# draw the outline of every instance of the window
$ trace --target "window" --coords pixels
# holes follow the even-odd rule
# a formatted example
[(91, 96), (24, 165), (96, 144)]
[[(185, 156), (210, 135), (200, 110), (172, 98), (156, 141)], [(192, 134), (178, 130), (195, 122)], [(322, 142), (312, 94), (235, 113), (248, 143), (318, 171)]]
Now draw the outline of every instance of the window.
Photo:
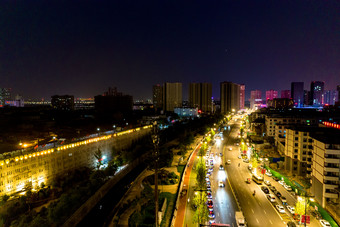
[[(296, 155), (294, 155), (294, 159), (297, 159), (299, 157)], [(295, 163), (294, 162), (294, 164), (295, 164)]]
[(298, 149), (294, 149), (294, 152), (297, 153), (298, 151)]
[(295, 141), (298, 141), (298, 137), (295, 137)]
[(298, 145), (298, 143), (295, 143), (295, 147), (299, 146)]

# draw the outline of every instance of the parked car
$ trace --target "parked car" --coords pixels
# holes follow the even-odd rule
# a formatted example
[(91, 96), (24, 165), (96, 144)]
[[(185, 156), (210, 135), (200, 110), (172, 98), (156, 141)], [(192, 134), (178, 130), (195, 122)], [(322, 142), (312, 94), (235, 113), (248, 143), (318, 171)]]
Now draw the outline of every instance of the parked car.
[(286, 207), (288, 211), (292, 214), (295, 214), (295, 208), (289, 205), (286, 206)]
[(270, 202), (275, 202), (276, 200), (274, 196), (275, 195), (269, 194), (268, 193), (267, 198)]
[(268, 169), (266, 172), (267, 177), (268, 176), (272, 176), (272, 174)]
[(320, 219), (320, 224), (324, 227), (330, 227), (331, 226), (329, 222), (323, 219)]
[(213, 211), (209, 211), (209, 218), (214, 219), (215, 217), (215, 215)]
[(278, 177), (272, 176), (272, 177), (275, 181), (279, 181), (280, 179)]
[(269, 194), (269, 189), (265, 186), (261, 186), (261, 190), (266, 194)]
[(285, 210), (283, 206), (281, 205), (277, 205), (279, 204), (275, 205), (276, 209), (281, 213), (285, 213)]
[(265, 184), (268, 186), (271, 186), (271, 182), (267, 180), (265, 180), (264, 183)]
[(287, 191), (292, 191), (292, 188), (288, 185), (285, 184), (284, 187)]
[(247, 158), (242, 160), (244, 161), (242, 162), (249, 163), (249, 159)]

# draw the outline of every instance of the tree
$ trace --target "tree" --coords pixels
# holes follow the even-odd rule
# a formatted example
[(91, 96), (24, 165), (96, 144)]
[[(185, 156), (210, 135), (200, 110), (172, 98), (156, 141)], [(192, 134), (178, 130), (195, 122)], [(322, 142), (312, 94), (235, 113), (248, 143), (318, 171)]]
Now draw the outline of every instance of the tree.
[(98, 150), (94, 153), (94, 157), (95, 157), (97, 162), (96, 164), (97, 170), (99, 170), (102, 164), (102, 152), (98, 147)]
[(7, 202), (10, 197), (11, 196), (9, 196), (6, 194), (2, 196), (2, 201)]
[(204, 223), (209, 220), (208, 219), (209, 217), (208, 218), (209, 212), (208, 214), (208, 209), (205, 203), (201, 204), (199, 204), (196, 211), (195, 211), (193, 219), (193, 223), (197, 223), (199, 224)]
[[(199, 189), (201, 189), (205, 188), (206, 184), (205, 177), (206, 179), (206, 169), (202, 161), (200, 161), (199, 161), (196, 166), (197, 171), (196, 180), (197, 185)], [(202, 160), (202, 158), (200, 159)]]
[(305, 211), (308, 210), (309, 206), (309, 202), (308, 202), (306, 197), (298, 197), (298, 199), (295, 206), (295, 212), (300, 215), (300, 221), (301, 223), (302, 215), (303, 215), (307, 212)]

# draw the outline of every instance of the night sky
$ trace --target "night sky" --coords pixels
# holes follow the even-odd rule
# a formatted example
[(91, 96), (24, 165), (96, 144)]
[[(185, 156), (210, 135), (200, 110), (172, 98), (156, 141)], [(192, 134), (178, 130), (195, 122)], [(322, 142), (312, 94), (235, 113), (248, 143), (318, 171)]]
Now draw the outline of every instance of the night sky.
[(305, 89), (309, 89), (311, 80), (325, 80), (325, 89), (335, 89), (340, 82), (340, 1), (321, 0), (317, 1), (306, 0), (231, 1), (189, 1), (161, 0), (157, 1), (145, 0), (131, 1), (127, 0), (113, 1), (49, 1), (15, 1), (5, 0), (0, 2), (0, 87), (11, 87), (14, 94), (22, 94), (25, 99), (43, 97), (48, 99), (55, 94), (69, 94), (78, 97), (92, 97), (105, 91), (110, 86), (115, 86), (124, 93), (132, 95), (137, 99), (152, 97), (152, 85), (165, 82), (183, 82), (185, 89), (183, 95), (186, 99), (189, 82), (211, 82), (213, 86), (213, 96), (219, 98), (219, 82), (228, 81), (245, 84), (247, 97), (251, 90), (258, 89), (264, 91), (268, 89), (290, 89), (290, 81), (305, 81)]

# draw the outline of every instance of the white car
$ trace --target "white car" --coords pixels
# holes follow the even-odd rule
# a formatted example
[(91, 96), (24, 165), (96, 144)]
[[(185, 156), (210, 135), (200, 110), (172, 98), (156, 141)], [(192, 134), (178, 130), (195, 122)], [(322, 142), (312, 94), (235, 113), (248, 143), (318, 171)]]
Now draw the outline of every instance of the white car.
[(286, 207), (288, 211), (292, 214), (295, 214), (295, 208), (289, 205), (286, 206)]
[(224, 187), (226, 185), (222, 182), (224, 181), (219, 181), (219, 187)]
[(330, 227), (331, 226), (329, 222), (323, 219), (320, 219), (320, 224), (324, 227)]
[(229, 160), (227, 160), (227, 164), (230, 165), (231, 163), (231, 161)]
[(292, 188), (288, 185), (285, 184), (284, 187), (287, 191), (292, 191)]
[(275, 202), (276, 201), (274, 195), (270, 194), (268, 194), (267, 197), (270, 202)]
[(272, 176), (272, 173), (268, 170), (267, 172), (266, 170), (266, 175), (268, 176)]
[(238, 159), (241, 159), (242, 158), (240, 154), (238, 157)]
[(268, 186), (271, 186), (271, 182), (267, 180), (265, 180), (264, 183), (265, 184)]
[(282, 185), (282, 186), (286, 183), (282, 180), (278, 181), (278, 183)]
[(277, 210), (281, 213), (285, 213), (285, 209), (284, 208), (282, 205), (277, 205), (275, 206)]
[(230, 146), (229, 151), (232, 151), (232, 148)]

